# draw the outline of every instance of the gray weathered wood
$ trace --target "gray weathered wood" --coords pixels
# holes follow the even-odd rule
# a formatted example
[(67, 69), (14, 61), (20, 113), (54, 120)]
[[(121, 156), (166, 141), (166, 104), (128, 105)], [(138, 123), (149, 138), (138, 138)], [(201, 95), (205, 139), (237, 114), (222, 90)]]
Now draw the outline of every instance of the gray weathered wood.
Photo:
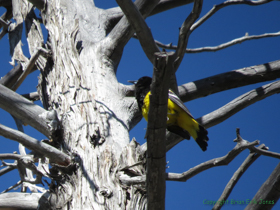
[(169, 79), (173, 72), (174, 53), (161, 53), (155, 53), (154, 69), (153, 80), (151, 90), (149, 111), (148, 115), (147, 136), (147, 177), (146, 184), (147, 188), (148, 204), (148, 209), (154, 210), (156, 209), (161, 210), (165, 209), (165, 186), (166, 152), (166, 127), (167, 111), (167, 107), (169, 84)]
[(71, 161), (70, 157), (57, 149), (43, 142), (37, 140), (21, 132), (5, 126), (1, 124), (0, 125), (0, 135), (1, 135), (12, 140), (14, 140), (22, 144), (27, 147), (27, 148), (36, 152), (43, 156), (44, 156), (48, 157), (51, 161), (52, 162), (62, 165), (68, 165)]
[(51, 136), (51, 132), (50, 132), (45, 119), (39, 116), (42, 114), (47, 111), (46, 110), (39, 106), (35, 104), (18, 94), (2, 85), (0, 85), (0, 108), (4, 109), (15, 117), (21, 120), (25, 123), (28, 124), (33, 127), (40, 132), (49, 137)]
[(178, 87), (179, 91), (180, 98), (185, 102), (193, 100), (197, 98), (204, 97), (208, 95), (235, 88), (257, 83), (262, 82), (273, 80), (280, 78), (280, 60), (267, 63), (243, 68), (223, 73), (191, 82), (182, 85)]
[(1, 207), (9, 209), (9, 208), (14, 209), (23, 209), (36, 210), (38, 206), (39, 200), (42, 194), (40, 193), (24, 193), (14, 192), (12, 193), (8, 193), (0, 194), (0, 199)]

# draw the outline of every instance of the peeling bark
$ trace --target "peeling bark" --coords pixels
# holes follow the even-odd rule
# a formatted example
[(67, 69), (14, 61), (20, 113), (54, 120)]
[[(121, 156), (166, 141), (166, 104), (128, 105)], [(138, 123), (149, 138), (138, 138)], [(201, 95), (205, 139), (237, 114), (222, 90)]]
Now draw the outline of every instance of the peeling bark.
[[(74, 156), (77, 163), (77, 170), (64, 180), (48, 198), (50, 205), (57, 208), (80, 209), (124, 209), (133, 206), (138, 209), (144, 209), (143, 202), (146, 193), (134, 186), (127, 186), (118, 181), (119, 169), (130, 163), (133, 156), (137, 159), (138, 149), (126, 149), (129, 143), (128, 124), (131, 117), (128, 111), (128, 102), (124, 100), (125, 94), (117, 88), (119, 86), (115, 76), (114, 63), (106, 54), (110, 47), (110, 40), (104, 39), (106, 34), (104, 21), (105, 15), (104, 11), (96, 8), (92, 1), (86, 1), (82, 4), (78, 1), (48, 1), (48, 6), (42, 13), (43, 21), (49, 33), (49, 46), (52, 52), (52, 66), (38, 66), (42, 72), (38, 91), (46, 108), (56, 110), (62, 127), (62, 149), (69, 152)], [(55, 202), (50, 199), (56, 197)], [(144, 173), (143, 169), (138, 173)], [(68, 190), (65, 196), (65, 189)]]

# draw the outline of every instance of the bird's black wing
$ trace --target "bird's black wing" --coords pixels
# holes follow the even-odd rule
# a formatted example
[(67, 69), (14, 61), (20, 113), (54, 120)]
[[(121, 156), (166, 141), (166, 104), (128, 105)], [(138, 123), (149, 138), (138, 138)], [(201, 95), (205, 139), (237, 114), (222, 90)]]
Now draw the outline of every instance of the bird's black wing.
[(194, 118), (191, 114), (189, 110), (188, 109), (181, 100), (173, 91), (169, 90), (168, 96), (170, 100), (184, 110), (190, 117)]

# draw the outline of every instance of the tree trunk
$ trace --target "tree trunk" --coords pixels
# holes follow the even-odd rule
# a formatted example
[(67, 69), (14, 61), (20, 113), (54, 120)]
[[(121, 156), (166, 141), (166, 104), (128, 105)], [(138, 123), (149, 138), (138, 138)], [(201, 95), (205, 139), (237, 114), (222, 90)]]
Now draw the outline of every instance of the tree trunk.
[(110, 40), (106, 38), (105, 12), (95, 7), (93, 1), (75, 1), (61, 0), (59, 1), (48, 1), (47, 6), (42, 12), (43, 21), (49, 33), (48, 42), (52, 55), (50, 59), (41, 65), (41, 76), (38, 89), (45, 108), (56, 110), (61, 124), (62, 133), (60, 138), (53, 139), (61, 144), (61, 149), (67, 153), (72, 155), (77, 164), (76, 170), (59, 180), (50, 192), (44, 195), (49, 201), (52, 207), (67, 209), (145, 209), (146, 193), (141, 186), (128, 186), (121, 183), (118, 178), (125, 173), (130, 176), (134, 174), (143, 175), (145, 170), (141, 165), (136, 166), (129, 170), (120, 170), (125, 167), (134, 164), (140, 160), (139, 145), (133, 141), (129, 143), (129, 124), (137, 105), (129, 106), (133, 103), (125, 99), (125, 93), (120, 88), (115, 75), (115, 70), (119, 61), (110, 59)]

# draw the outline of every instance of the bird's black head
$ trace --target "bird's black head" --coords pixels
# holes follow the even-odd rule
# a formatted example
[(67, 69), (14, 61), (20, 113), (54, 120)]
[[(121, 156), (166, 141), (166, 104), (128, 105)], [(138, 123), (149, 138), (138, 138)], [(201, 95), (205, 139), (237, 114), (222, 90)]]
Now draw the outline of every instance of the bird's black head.
[(147, 76), (143, 76), (145, 77), (141, 77), (139, 80), (135, 81), (128, 81), (130, 82), (134, 84), (135, 84), (135, 97), (138, 103), (138, 104), (140, 111), (143, 105), (143, 101), (146, 95), (150, 90), (150, 86), (152, 82), (152, 78)]

